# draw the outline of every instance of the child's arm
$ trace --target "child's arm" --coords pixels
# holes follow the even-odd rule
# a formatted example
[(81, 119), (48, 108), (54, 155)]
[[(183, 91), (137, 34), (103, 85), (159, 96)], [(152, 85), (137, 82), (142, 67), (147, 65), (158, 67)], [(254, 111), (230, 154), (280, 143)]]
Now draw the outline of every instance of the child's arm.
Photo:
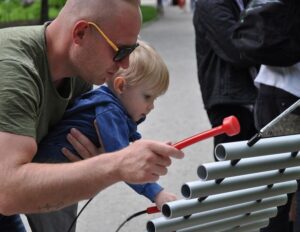
[(156, 183), (136, 184), (130, 184), (128, 183), (129, 186), (138, 193), (145, 196), (146, 197), (150, 200), (155, 203), (158, 208), (161, 209), (162, 205), (167, 202), (176, 200), (177, 198), (175, 194), (165, 191), (160, 185)]

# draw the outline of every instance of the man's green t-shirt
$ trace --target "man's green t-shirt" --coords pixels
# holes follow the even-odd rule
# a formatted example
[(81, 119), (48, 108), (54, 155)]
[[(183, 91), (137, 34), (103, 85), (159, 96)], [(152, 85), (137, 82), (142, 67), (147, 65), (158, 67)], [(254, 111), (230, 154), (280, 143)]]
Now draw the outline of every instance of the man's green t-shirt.
[(0, 29), (0, 131), (5, 132), (33, 137), (38, 143), (48, 133), (49, 129), (61, 119), (70, 100), (75, 96), (90, 89), (92, 87), (78, 78), (66, 78), (60, 91), (57, 91), (52, 82), (47, 60), (45, 36), (45, 31), (46, 25), (42, 26), (31, 26)]

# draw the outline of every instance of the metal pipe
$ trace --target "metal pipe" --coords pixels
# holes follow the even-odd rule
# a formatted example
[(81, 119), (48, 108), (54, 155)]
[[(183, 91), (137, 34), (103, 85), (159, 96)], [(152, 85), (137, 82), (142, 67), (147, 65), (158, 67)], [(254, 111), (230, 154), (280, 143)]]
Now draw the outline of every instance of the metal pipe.
[(216, 157), (220, 160), (238, 160), (242, 158), (252, 157), (264, 155), (269, 155), (273, 154), (284, 153), (294, 151), (300, 151), (300, 134), (292, 135), (276, 137), (260, 139), (254, 146), (250, 147), (247, 145), (247, 141), (235, 142), (219, 144), (215, 149)]
[(273, 127), (285, 117), (293, 111), (300, 106), (300, 99), (299, 99), (288, 108), (275, 118), (260, 130), (261, 136), (270, 136), (269, 133), (270, 129)]
[(275, 183), (288, 181), (291, 180), (295, 180), (300, 179), (300, 167), (286, 168), (284, 172), (276, 170), (251, 174), (240, 176), (232, 177), (224, 179), (221, 183), (217, 184), (214, 180), (208, 181), (198, 181), (188, 182), (183, 185), (181, 189), (181, 192), (184, 197), (189, 199), (210, 196), (216, 194), (228, 192), (237, 190), (242, 189), (252, 188), (253, 187), (267, 185)]
[(190, 217), (186, 219), (182, 217), (172, 219), (168, 219), (164, 217), (157, 218), (149, 221), (148, 220), (147, 227), (148, 232), (167, 232), (185, 228), (207, 223), (213, 221), (217, 221), (223, 219), (240, 215), (273, 207), (285, 204), (287, 201), (287, 194), (278, 196), (264, 199), (260, 202), (254, 201), (228, 207), (208, 211), (208, 212), (199, 213), (191, 215)]
[(260, 228), (264, 228), (265, 227), (269, 224), (269, 220), (263, 220), (249, 224), (244, 225), (242, 226), (238, 226), (234, 228), (231, 228), (227, 230), (221, 231), (222, 232), (252, 232), (256, 231), (257, 232)]
[(291, 153), (284, 153), (271, 156), (266, 156), (256, 157), (241, 159), (237, 164), (233, 166), (230, 161), (226, 161), (209, 163), (204, 164), (198, 167), (197, 173), (200, 179), (205, 180), (210, 180), (229, 177), (232, 176), (242, 175), (252, 173), (266, 171), (291, 167), (300, 166), (300, 155), (295, 156), (291, 156)]
[(275, 118), (265, 126), (248, 141), (247, 144), (250, 147), (257, 143), (262, 137), (274, 137), (273, 133), (272, 133), (271, 129), (289, 114), (300, 105), (300, 99), (298, 100), (288, 108)]
[(227, 230), (231, 228), (239, 225), (248, 224), (254, 221), (257, 221), (266, 220), (271, 217), (274, 217), (277, 213), (277, 208), (270, 208), (265, 210), (252, 213), (249, 215), (243, 215), (227, 219), (225, 219), (221, 221), (214, 221), (214, 222), (199, 226), (197, 226), (181, 230), (176, 231), (179, 232), (200, 232), (198, 231), (205, 232), (220, 231), (227, 229)]
[(295, 181), (291, 181), (275, 184), (270, 188), (265, 186), (242, 190), (210, 196), (201, 202), (197, 199), (186, 200), (184, 199), (166, 203), (163, 205), (162, 210), (163, 215), (168, 218), (173, 218), (182, 216), (191, 215), (191, 214), (228, 206), (265, 198), (269, 197), (288, 193), (295, 192), (297, 187), (297, 182)]

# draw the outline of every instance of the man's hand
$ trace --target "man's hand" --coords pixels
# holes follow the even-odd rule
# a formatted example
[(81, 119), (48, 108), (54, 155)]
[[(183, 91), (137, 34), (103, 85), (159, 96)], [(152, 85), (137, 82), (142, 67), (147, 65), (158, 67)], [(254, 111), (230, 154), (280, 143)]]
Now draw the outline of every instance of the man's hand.
[(145, 140), (140, 140), (133, 143), (126, 148), (120, 151), (115, 154), (116, 156), (118, 167), (115, 168), (118, 170), (120, 176), (119, 178), (124, 181), (130, 183), (141, 183), (154, 182), (158, 180), (160, 176), (167, 174), (167, 167), (171, 165), (171, 157), (180, 159), (184, 157), (183, 152), (167, 144), (153, 141)]
[[(90, 158), (92, 157), (99, 154), (103, 153), (102, 149), (101, 148), (97, 148), (87, 137), (78, 130), (74, 128), (72, 128), (70, 132), (67, 136), (67, 139), (69, 142), (74, 148), (83, 160), (84, 159)], [(81, 160), (78, 156), (74, 154), (66, 148), (62, 148), (62, 153), (72, 162)]]

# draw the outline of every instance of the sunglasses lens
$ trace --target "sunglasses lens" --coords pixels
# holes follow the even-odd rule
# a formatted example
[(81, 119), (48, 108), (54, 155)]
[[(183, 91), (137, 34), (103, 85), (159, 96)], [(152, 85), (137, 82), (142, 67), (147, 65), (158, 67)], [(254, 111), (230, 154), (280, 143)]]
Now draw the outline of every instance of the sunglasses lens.
[(139, 44), (134, 44), (136, 45), (120, 47), (118, 51), (114, 57), (113, 60), (116, 62), (120, 61), (129, 55), (133, 52), (135, 48), (139, 46)]

